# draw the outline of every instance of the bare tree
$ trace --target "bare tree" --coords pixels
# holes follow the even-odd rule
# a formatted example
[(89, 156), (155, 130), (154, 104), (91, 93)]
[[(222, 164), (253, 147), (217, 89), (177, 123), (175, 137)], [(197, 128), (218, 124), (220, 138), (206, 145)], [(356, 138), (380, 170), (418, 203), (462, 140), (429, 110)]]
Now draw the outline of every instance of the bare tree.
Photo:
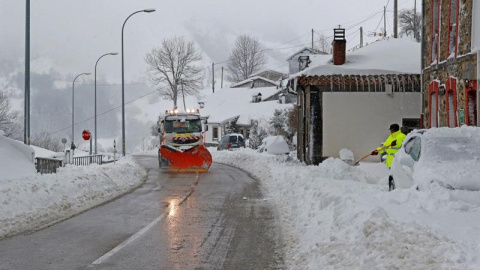
[(154, 48), (151, 52), (146, 55), (145, 60), (148, 65), (149, 78), (151, 83), (160, 87), (160, 92), (165, 99), (173, 101), (174, 108), (177, 108), (177, 102), (179, 95), (184, 96), (198, 94), (204, 79), (202, 67), (196, 65), (197, 62), (202, 60), (202, 56), (196, 49), (194, 42), (190, 41), (186, 41), (184, 37), (174, 37), (170, 39), (164, 39), (160, 48)]
[(420, 13), (414, 14), (414, 10), (412, 9), (404, 9), (400, 11), (399, 16), (399, 20), (401, 32), (399, 33), (404, 34), (407, 36), (413, 36), (419, 43), (420, 39), (421, 23), (422, 18)]
[(317, 40), (317, 44), (319, 44), (315, 47), (321, 52), (328, 53), (330, 52), (331, 42), (325, 35), (321, 34)]
[(229, 73), (228, 80), (234, 82), (239, 82), (249, 78), (251, 74), (259, 71), (264, 68), (267, 63), (267, 59), (264, 53), (261, 48), (261, 46), (257, 39), (247, 35), (242, 35), (237, 38), (235, 43), (235, 47), (230, 54), (228, 63), (227, 68)]
[(13, 109), (9, 98), (7, 95), (0, 91), (0, 130), (4, 131), (4, 136), (9, 137), (15, 139), (21, 139), (21, 127), (18, 121), (18, 112)]
[(34, 135), (31, 142), (32, 145), (36, 146), (56, 152), (60, 152), (63, 148), (60, 137), (53, 136), (48, 133), (49, 132), (43, 131)]

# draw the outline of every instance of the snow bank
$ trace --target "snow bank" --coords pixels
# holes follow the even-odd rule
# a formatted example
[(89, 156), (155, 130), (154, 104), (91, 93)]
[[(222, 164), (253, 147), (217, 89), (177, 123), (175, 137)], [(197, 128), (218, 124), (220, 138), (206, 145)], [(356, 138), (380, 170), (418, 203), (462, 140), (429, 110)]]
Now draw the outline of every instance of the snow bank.
[(388, 193), (386, 181), (376, 186), (379, 179), (338, 159), (328, 159), (318, 166), (306, 166), (287, 157), (260, 154), (248, 149), (232, 152), (224, 151), (212, 153), (215, 161), (238, 167), (249, 172), (259, 179), (265, 190), (265, 195), (272, 198), (279, 208), (287, 256), (287, 269), (480, 269), (479, 256), (480, 239), (471, 235), (479, 235), (480, 229), (479, 205), (458, 202), (453, 198), (431, 192), (419, 192), (415, 190), (398, 190)]
[(264, 139), (261, 146), (261, 151), (264, 151), (269, 154), (278, 155), (283, 155), (287, 153), (288, 154), (290, 150), (289, 149), (288, 145), (285, 140), (282, 136), (269, 136)]
[(0, 239), (9, 236), (27, 231), (39, 229), (61, 220), (65, 219), (129, 191), (141, 184), (144, 179), (145, 171), (136, 164), (130, 157), (126, 157), (114, 164), (82, 166), (75, 166), (69, 165), (58, 169), (56, 174), (35, 175), (14, 179), (3, 180), (0, 185)]
[(3, 136), (3, 133), (0, 137), (0, 182), (6, 179), (10, 179), (32, 175), (35, 173), (34, 160), (34, 150), (28, 146), (19, 141), (14, 140)]

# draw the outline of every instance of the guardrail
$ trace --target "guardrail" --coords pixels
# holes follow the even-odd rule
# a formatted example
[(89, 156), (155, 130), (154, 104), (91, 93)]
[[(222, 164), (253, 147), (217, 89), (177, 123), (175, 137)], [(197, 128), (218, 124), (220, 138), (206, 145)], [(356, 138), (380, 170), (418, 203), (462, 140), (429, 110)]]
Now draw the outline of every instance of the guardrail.
[(37, 157), (36, 160), (36, 165), (37, 173), (39, 173), (44, 174), (44, 173), (48, 174), (52, 173), (56, 173), (57, 168), (64, 166), (63, 165), (63, 161), (58, 159), (48, 158), (43, 158)]
[(103, 164), (103, 155), (87, 155), (89, 156), (75, 157), (73, 159), (73, 164), (77, 166), (86, 166), (91, 164), (94, 163), (101, 165)]

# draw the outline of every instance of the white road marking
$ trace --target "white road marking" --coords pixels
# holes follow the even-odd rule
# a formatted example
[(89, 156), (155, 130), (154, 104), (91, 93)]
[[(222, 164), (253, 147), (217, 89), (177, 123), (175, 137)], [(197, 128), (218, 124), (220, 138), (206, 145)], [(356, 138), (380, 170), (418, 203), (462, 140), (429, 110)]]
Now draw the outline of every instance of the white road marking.
[[(136, 240), (166, 217), (168, 213), (169, 212), (165, 212), (157, 218), (139, 231), (117, 246), (93, 262), (90, 266), (101, 264), (107, 260), (116, 253)], [(197, 172), (194, 183), (192, 184), (191, 189), (188, 193), (188, 194), (183, 197), (177, 205), (178, 206), (180, 206), (193, 192), (195, 188), (199, 181), (199, 175)]]
[(97, 265), (102, 263), (108, 259), (116, 253), (137, 239), (149, 230), (163, 219), (165, 218), (166, 214), (167, 213), (163, 213), (163, 214), (146, 226), (116, 247), (105, 254), (92, 263), (92, 265)]

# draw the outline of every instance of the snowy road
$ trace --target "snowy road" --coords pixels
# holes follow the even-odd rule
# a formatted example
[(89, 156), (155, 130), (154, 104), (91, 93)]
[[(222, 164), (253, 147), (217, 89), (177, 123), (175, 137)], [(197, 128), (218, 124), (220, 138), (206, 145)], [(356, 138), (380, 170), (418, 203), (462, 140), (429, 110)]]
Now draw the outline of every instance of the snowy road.
[(274, 209), (270, 201), (263, 198), (258, 183), (247, 174), (237, 169), (222, 164), (214, 164), (208, 173), (197, 177), (193, 174), (166, 174), (159, 172), (156, 157), (140, 156), (136, 160), (149, 170), (148, 179), (144, 185), (132, 192), (112, 202), (108, 203), (48, 228), (29, 235), (21, 235), (0, 241), (0, 269), (199, 269), (283, 269), (283, 256), (281, 235)]

